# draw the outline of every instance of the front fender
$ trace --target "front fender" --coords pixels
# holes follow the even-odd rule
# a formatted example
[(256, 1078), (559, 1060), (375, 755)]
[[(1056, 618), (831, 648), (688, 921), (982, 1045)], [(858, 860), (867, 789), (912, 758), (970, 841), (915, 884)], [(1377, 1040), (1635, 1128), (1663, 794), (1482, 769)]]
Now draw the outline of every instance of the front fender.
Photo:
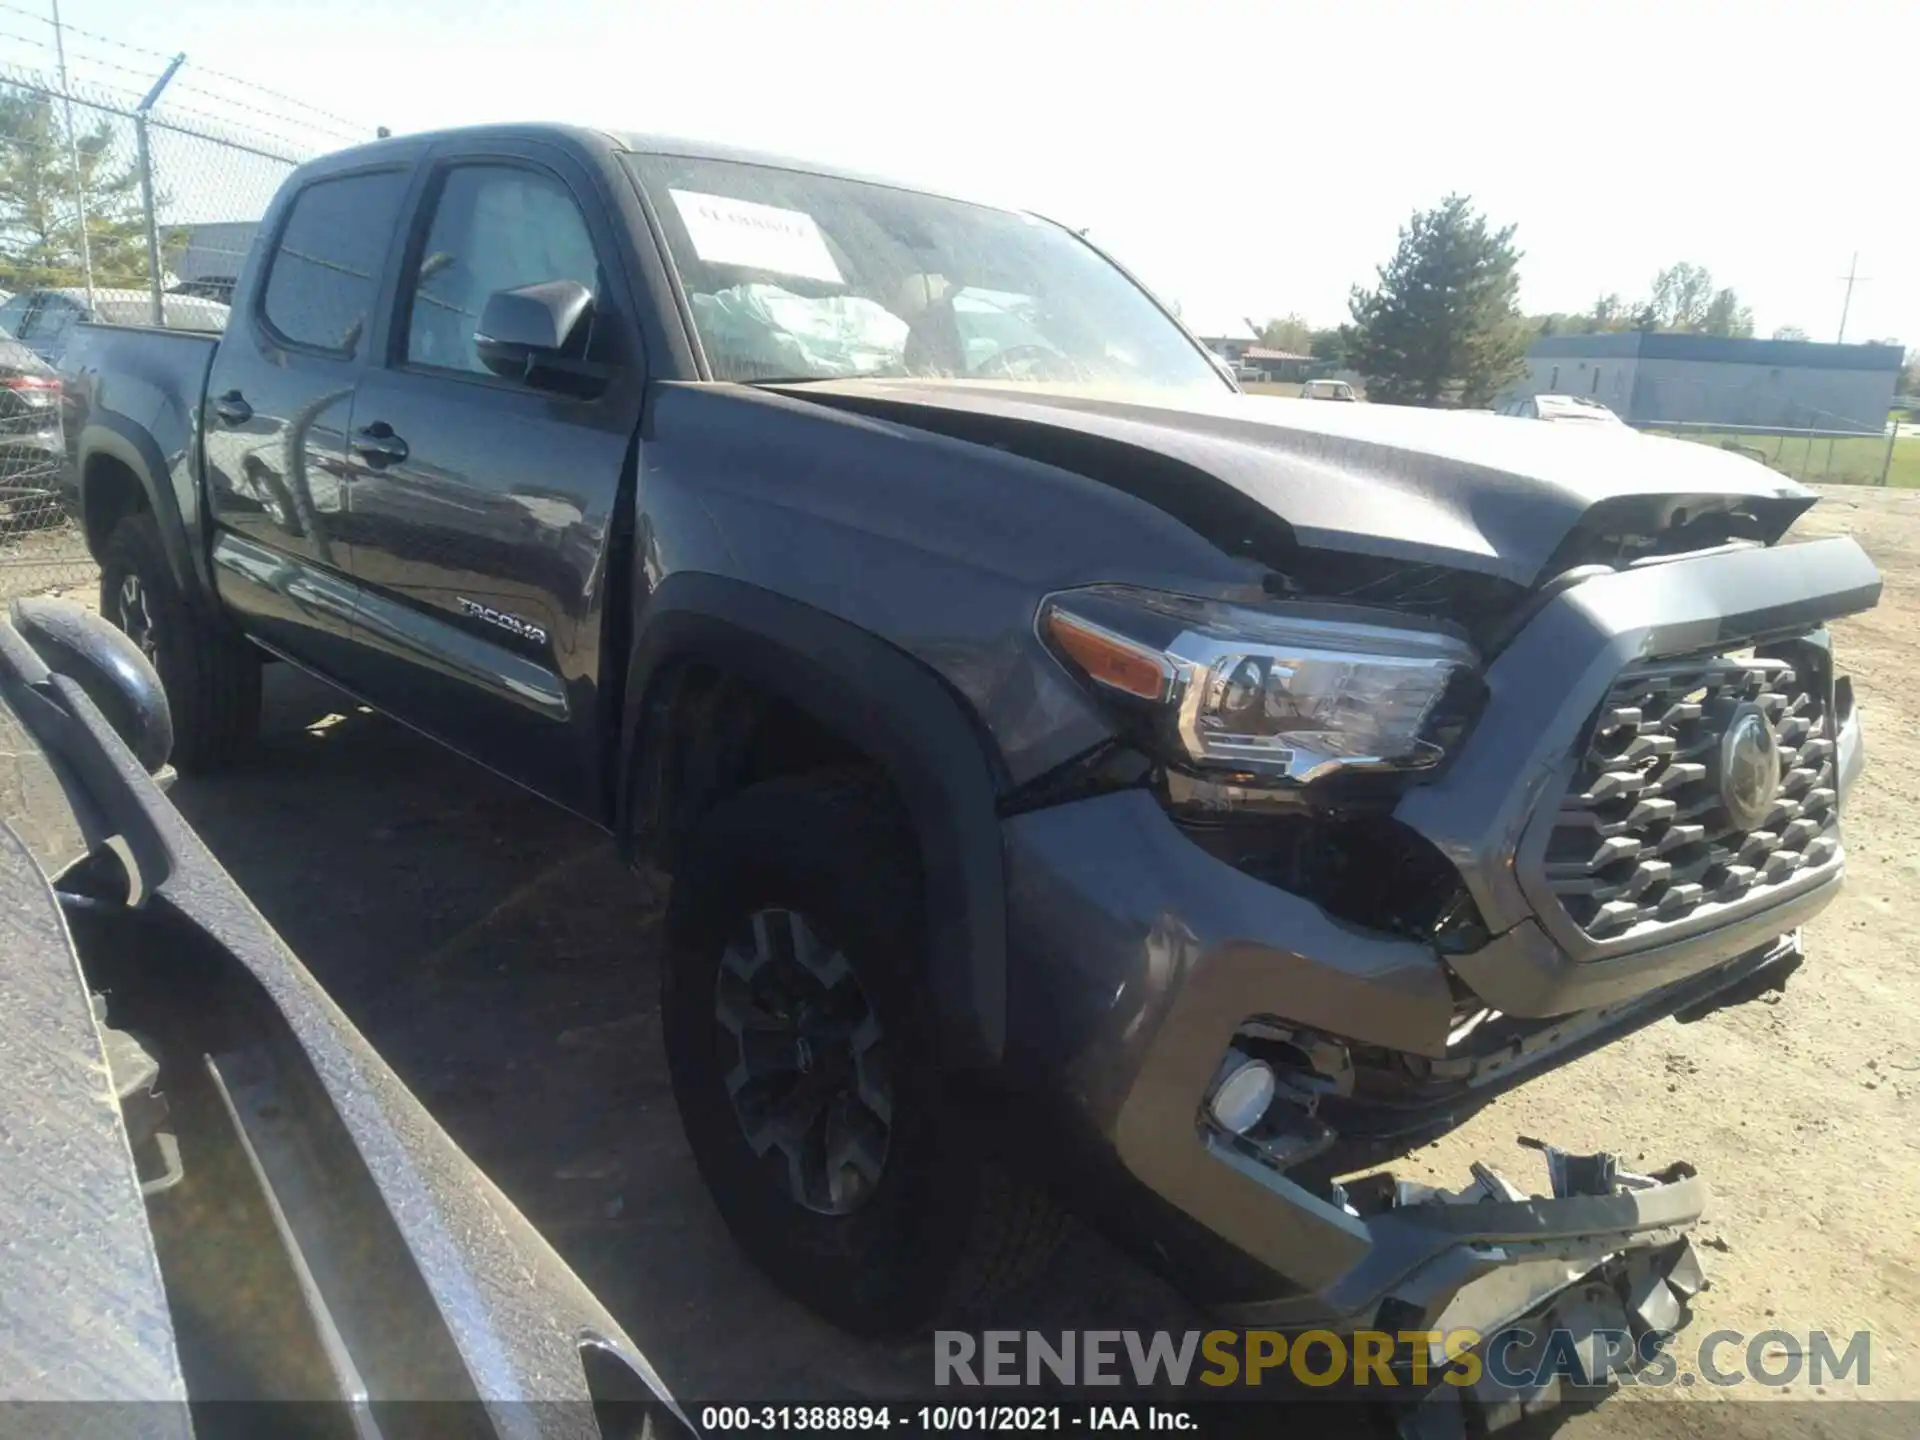
[(673, 664), (692, 659), (715, 665), (796, 707), (873, 759), (885, 771), (905, 805), (921, 847), (930, 938), (928, 959), (946, 1063), (958, 1069), (996, 1065), (1006, 1046), (1006, 887), (996, 802), (1003, 785), (992, 755), (960, 701), (933, 671), (879, 637), (797, 600), (717, 575), (684, 571), (667, 578), (651, 596), (637, 622), (625, 690), (625, 717), (615, 804), (615, 831), (627, 845), (634, 835), (648, 705), (653, 687)]

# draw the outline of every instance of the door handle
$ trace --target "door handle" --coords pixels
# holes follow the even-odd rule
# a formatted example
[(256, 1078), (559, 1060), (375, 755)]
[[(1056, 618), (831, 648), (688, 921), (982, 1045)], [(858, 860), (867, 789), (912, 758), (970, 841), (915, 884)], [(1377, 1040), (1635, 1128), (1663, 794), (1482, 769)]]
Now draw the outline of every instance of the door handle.
[(253, 418), (254, 410), (238, 390), (230, 390), (216, 399), (213, 407), (216, 417), (224, 424), (237, 427), (245, 424)]
[(409, 445), (385, 422), (376, 422), (355, 432), (352, 443), (353, 451), (372, 468), (379, 468), (404, 462), (409, 454)]

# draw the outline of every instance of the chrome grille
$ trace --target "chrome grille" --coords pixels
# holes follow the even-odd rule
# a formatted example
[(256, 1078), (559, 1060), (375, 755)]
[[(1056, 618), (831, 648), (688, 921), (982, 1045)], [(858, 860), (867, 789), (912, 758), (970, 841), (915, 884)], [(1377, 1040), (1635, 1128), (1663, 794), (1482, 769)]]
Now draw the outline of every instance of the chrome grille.
[[(1706, 906), (1739, 901), (1835, 859), (1839, 852), (1834, 735), (1811, 654), (1804, 663), (1780, 658), (1714, 656), (1656, 662), (1630, 669), (1613, 686), (1595, 722), (1591, 743), (1559, 808), (1545, 855), (1546, 880), (1570, 918), (1593, 939), (1610, 942), (1685, 919)], [(1718, 769), (1722, 739), (1736, 712), (1746, 701), (1757, 705), (1774, 725), (1783, 776), (1772, 812), (1753, 829), (1737, 829), (1723, 807)]]

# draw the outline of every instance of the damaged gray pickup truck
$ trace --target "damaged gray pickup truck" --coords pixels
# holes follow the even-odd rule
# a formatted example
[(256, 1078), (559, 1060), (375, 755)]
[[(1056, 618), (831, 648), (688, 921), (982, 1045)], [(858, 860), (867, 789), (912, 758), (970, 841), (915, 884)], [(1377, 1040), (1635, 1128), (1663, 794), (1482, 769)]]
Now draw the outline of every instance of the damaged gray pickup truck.
[(1067, 1198), (1201, 1298), (1280, 1325), (1495, 1326), (1600, 1273), (1653, 1325), (1693, 1281), (1681, 1238), (1705, 1203), (1702, 1181), (1557, 1159), (1555, 1195), (1536, 1199), (1482, 1176), (1465, 1203), (1336, 1178), (1451, 1124), (1513, 1084), (1641, 1025), (1760, 994), (1801, 963), (1797, 933), (1839, 887), (1843, 799), (1861, 764), (1861, 729), (1825, 625), (1877, 602), (1879, 575), (1851, 539), (1789, 542), (1813, 495), (1740, 456), (1685, 443), (1387, 406), (1318, 406), (1239, 394), (1165, 308), (1079, 235), (1039, 218), (767, 157), (564, 127), (511, 127), (393, 139), (310, 164), (287, 180), (240, 279), (222, 338), (82, 326), (65, 373), (77, 510), (103, 567), (102, 608), (154, 656), (174, 706), (183, 771), (226, 764), (256, 721), (261, 658), (288, 659), (606, 828), (629, 855), (672, 873), (664, 1036), (690, 1146), (728, 1226), (783, 1287), (850, 1329), (894, 1330), (1019, 1275), (1054, 1231), (1046, 1195)]

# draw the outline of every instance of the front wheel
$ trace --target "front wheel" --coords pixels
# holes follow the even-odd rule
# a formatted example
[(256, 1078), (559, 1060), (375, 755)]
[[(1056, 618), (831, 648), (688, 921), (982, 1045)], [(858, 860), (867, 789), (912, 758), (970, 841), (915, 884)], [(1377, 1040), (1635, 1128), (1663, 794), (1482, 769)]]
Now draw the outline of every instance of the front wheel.
[(922, 888), (913, 835), (884, 786), (864, 770), (839, 770), (764, 782), (725, 801), (704, 822), (675, 880), (668, 924), (673, 949), (663, 978), (664, 1037), (676, 1098), (700, 1172), (736, 1241), (784, 1290), (835, 1323), (859, 1335), (907, 1332), (1018, 1285), (1043, 1263), (1059, 1231), (1059, 1214), (1039, 1191), (1012, 1181), (988, 1159), (936, 1066), (925, 978)]
[(142, 511), (120, 520), (100, 552), (100, 613), (130, 637), (156, 669), (166, 693), (174, 730), (173, 762), (182, 773), (203, 773), (226, 768), (257, 732), (261, 701), (260, 658), (240, 636), (193, 610), (173, 578), (153, 515)]

